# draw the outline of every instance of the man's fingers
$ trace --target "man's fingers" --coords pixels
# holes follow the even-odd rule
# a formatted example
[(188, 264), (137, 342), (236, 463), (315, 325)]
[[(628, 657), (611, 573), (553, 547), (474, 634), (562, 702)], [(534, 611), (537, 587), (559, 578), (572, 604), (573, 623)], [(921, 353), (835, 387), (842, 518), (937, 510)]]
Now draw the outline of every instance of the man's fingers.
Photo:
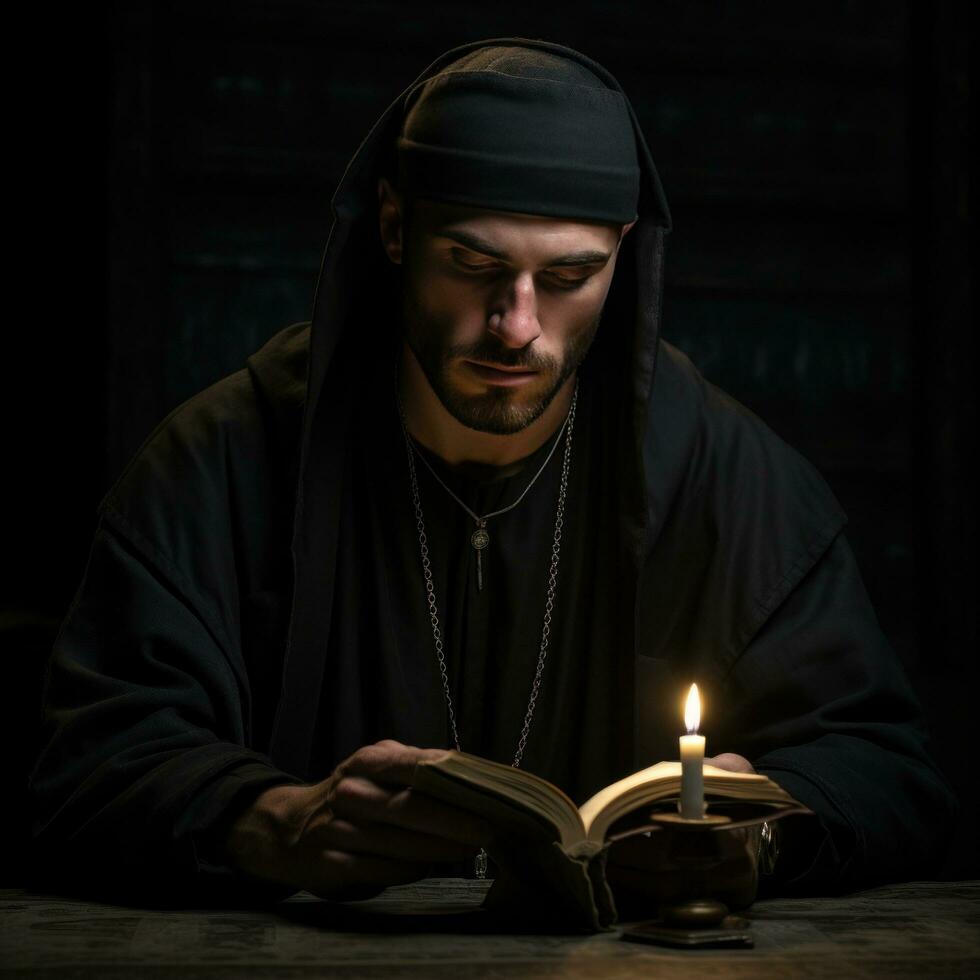
[(326, 802), (334, 814), (356, 823), (394, 825), (474, 847), (483, 846), (491, 837), (491, 826), (481, 817), (448, 805), (407, 788), (392, 790), (377, 785), (368, 779), (351, 776), (346, 776), (333, 783)]
[(323, 826), (311, 841), (326, 849), (403, 861), (436, 863), (465, 860), (474, 856), (478, 848), (474, 846), (389, 824), (357, 824), (335, 817)]
[(385, 740), (372, 745), (363, 747), (338, 766), (336, 772), (341, 777), (349, 775), (366, 777), (376, 783), (392, 786), (408, 786), (412, 784), (415, 768), (419, 761), (435, 761), (445, 756), (449, 750), (439, 749), (423, 749), (390, 740)]
[(709, 764), (721, 769), (734, 772), (754, 773), (755, 769), (749, 760), (742, 756), (734, 753), (723, 753), (716, 756), (704, 759), (705, 763)]

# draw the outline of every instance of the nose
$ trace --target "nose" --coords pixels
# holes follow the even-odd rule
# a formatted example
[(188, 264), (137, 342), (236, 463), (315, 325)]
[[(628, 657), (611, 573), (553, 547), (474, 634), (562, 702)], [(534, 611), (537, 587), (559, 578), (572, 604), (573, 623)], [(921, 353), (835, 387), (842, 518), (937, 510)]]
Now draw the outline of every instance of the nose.
[(522, 273), (502, 287), (502, 293), (494, 299), (488, 321), (489, 331), (506, 346), (519, 349), (525, 347), (540, 335), (541, 331), (537, 313), (537, 299), (533, 276), (529, 273)]

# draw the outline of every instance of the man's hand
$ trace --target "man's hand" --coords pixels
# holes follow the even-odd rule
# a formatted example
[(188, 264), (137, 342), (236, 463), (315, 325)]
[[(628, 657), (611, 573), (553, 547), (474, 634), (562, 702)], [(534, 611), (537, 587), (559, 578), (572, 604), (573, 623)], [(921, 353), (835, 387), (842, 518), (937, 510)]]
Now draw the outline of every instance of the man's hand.
[(234, 822), (225, 841), (223, 858), (236, 868), (261, 879), (306, 889), (321, 897), (349, 899), (370, 897), (392, 884), (406, 883), (425, 877), (433, 863), (468, 859), (491, 838), (490, 826), (478, 816), (447, 805), (409, 789), (417, 762), (440, 757), (445, 750), (414, 748), (391, 740), (359, 749), (322, 782), (307, 786), (277, 786), (263, 792)]
[(713, 757), (704, 758), (704, 762), (718, 768), (733, 772), (754, 773), (755, 769), (748, 759), (740, 755), (732, 753), (723, 753)]

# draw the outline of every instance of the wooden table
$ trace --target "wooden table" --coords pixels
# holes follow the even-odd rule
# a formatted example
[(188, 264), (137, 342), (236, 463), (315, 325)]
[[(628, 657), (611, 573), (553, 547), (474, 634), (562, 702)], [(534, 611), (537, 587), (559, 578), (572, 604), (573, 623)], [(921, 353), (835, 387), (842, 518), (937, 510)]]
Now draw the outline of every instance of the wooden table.
[(299, 895), (268, 911), (217, 910), (153, 911), (64, 899), (14, 890), (0, 891), (0, 977), (137, 977), (206, 980), (213, 978), (434, 978), (557, 978), (690, 980), (778, 978), (980, 978), (980, 882), (914, 883), (877, 889), (841, 898), (771, 900), (757, 903), (751, 911), (754, 950), (675, 950), (620, 941), (620, 930), (593, 936), (516, 935), (504, 933), (479, 906), (485, 883), (452, 879), (435, 879), (390, 890), (370, 902), (338, 904)]

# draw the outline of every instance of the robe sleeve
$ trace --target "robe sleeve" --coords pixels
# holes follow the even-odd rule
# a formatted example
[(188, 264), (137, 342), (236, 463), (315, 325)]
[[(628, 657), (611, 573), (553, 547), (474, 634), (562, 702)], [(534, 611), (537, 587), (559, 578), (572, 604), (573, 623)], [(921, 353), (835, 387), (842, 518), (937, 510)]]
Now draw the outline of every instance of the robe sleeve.
[(844, 890), (884, 882), (934, 876), (957, 806), (948, 785), (930, 758), (921, 713), (898, 660), (879, 627), (849, 545), (842, 533), (767, 621), (731, 667), (719, 690), (719, 708), (730, 706), (714, 745), (741, 754), (816, 813), (816, 818), (790, 818), (784, 826), (782, 853), (772, 882), (782, 890)]
[(130, 893), (179, 894), (206, 900), (209, 890), (226, 893), (236, 874), (208, 861), (208, 840), (235, 807), (269, 786), (297, 781), (276, 769), (267, 758), (247, 748), (240, 675), (213, 630), (164, 567), (152, 561), (103, 517), (95, 536), (85, 577), (53, 649), (48, 672), (43, 720), (43, 747), (30, 783), (34, 813), (35, 866), (39, 879), (85, 889), (123, 887)]

